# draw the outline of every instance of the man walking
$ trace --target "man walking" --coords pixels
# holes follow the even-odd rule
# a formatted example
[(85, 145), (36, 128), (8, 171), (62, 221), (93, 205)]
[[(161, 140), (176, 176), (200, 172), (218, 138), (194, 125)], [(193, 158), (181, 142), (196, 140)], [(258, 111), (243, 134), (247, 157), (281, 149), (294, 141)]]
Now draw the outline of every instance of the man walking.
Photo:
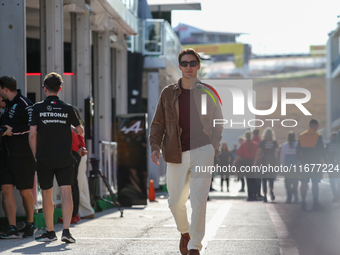
[(32, 111), (32, 102), (21, 94), (21, 90), (17, 90), (17, 83), (14, 77), (4, 76), (0, 78), (0, 93), (3, 99), (7, 102), (4, 114), (1, 119), (7, 129), (3, 135), (5, 146), (9, 153), (8, 165), (1, 169), (1, 189), (3, 196), (3, 206), (9, 223), (9, 227), (0, 237), (2, 239), (6, 239), (19, 238), (18, 230), (16, 227), (16, 203), (13, 193), (15, 185), (19, 191), (22, 198), (22, 202), (27, 216), (27, 222), (24, 231), (23, 237), (33, 237), (37, 229), (33, 222), (34, 208), (34, 199), (31, 190), (34, 186), (35, 170), (35, 164), (28, 141), (29, 126), (28, 124)]
[[(163, 158), (167, 163), (167, 186), (169, 194), (168, 203), (177, 225), (177, 229), (181, 233), (180, 248), (181, 254), (197, 255), (202, 248), (201, 242), (205, 233), (205, 222), (206, 206), (211, 180), (211, 172), (196, 171), (196, 166), (202, 168), (214, 165), (214, 154), (218, 156), (223, 125), (217, 125), (213, 128), (213, 119), (223, 119), (219, 104), (215, 105), (212, 98), (207, 97), (206, 108), (206, 114), (201, 114), (201, 99), (208, 88), (197, 79), (197, 73), (200, 68), (200, 55), (192, 49), (184, 49), (178, 55), (179, 67), (183, 75), (176, 83), (166, 86), (161, 93), (155, 113), (151, 124), (149, 140), (152, 153), (151, 157), (154, 163), (159, 164), (159, 157), (161, 149)], [(189, 193), (189, 188), (192, 213), (190, 226), (187, 217), (186, 203)]]
[(52, 199), (53, 189), (53, 180), (55, 176), (61, 191), (62, 201), (63, 226), (62, 241), (68, 243), (74, 243), (75, 239), (71, 235), (69, 229), (73, 208), (71, 186), (73, 182), (74, 169), (73, 166), (76, 162), (71, 152), (72, 144), (71, 124), (77, 134), (83, 134), (83, 129), (75, 113), (72, 106), (65, 103), (59, 99), (58, 94), (61, 90), (62, 78), (59, 74), (53, 72), (45, 76), (43, 87), (46, 98), (44, 101), (34, 104), (33, 109), (32, 118), (30, 122), (29, 142), (34, 156), (38, 164), (38, 168), (37, 172), (40, 186), (42, 190), (43, 202), (43, 211), (47, 229), (42, 235), (35, 238), (37, 242), (48, 242), (57, 240), (53, 224), (53, 219), (54, 207)]
[[(302, 167), (306, 167), (310, 168), (313, 166), (310, 164), (320, 164), (325, 160), (324, 147), (322, 136), (317, 132), (318, 128), (318, 120), (312, 119), (309, 123), (309, 129), (300, 134), (296, 150), (296, 155)], [(309, 179), (311, 179), (312, 185), (313, 205), (312, 210), (321, 210), (324, 208), (318, 201), (319, 189), (318, 184), (322, 177), (322, 171), (318, 172), (314, 172), (310, 173), (310, 178), (301, 178), (301, 185), (300, 189), (302, 201), (302, 210), (307, 211), (306, 198), (308, 187)]]

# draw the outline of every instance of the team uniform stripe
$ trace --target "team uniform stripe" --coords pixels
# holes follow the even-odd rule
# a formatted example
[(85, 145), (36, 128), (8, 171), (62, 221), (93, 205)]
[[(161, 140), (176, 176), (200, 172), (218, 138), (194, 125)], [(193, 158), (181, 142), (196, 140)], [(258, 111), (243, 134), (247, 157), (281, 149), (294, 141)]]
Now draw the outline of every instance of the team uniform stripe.
[(13, 135), (17, 135), (29, 133), (29, 130), (27, 131), (15, 133), (13, 133)]
[(24, 102), (27, 107), (28, 105), (28, 104), (21, 96), (20, 99)]

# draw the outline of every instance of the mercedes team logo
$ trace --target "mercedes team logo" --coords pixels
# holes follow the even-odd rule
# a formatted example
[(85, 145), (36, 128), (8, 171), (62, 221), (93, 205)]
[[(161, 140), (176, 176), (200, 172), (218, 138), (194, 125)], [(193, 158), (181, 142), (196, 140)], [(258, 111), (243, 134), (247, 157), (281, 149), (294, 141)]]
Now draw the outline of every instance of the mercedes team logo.
[(51, 111), (52, 110), (52, 106), (48, 105), (47, 108), (48, 111)]

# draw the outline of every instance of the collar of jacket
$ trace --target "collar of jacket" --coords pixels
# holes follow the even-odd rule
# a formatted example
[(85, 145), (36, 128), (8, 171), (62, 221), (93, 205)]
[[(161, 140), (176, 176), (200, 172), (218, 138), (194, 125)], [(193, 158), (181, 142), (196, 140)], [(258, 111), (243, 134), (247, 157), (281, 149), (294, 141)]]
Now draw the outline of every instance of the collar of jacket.
[[(175, 84), (173, 88), (173, 90), (177, 90), (178, 88), (180, 91), (180, 85), (182, 81), (182, 78), (180, 78)], [(202, 82), (197, 78), (193, 78), (196, 83), (196, 87), (204, 88), (204, 85), (198, 83), (198, 82)]]
[(9, 106), (11, 106), (15, 104), (18, 99), (22, 96), (21, 91), (20, 89), (17, 89), (17, 94), (12, 100), (12, 101), (7, 100)]

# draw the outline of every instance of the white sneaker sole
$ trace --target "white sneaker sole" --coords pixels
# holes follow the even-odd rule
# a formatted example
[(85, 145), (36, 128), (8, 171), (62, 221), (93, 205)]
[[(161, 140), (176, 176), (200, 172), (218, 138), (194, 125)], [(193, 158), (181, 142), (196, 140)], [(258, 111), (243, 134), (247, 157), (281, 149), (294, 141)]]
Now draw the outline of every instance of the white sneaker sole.
[(0, 239), (19, 239), (20, 237), (21, 236), (12, 235), (11, 236), (5, 237), (0, 237)]
[(49, 238), (34, 239), (38, 242), (50, 242), (58, 240), (57, 239), (57, 237), (55, 237), (51, 239)]
[(71, 238), (69, 238), (65, 236), (64, 235), (61, 239), (61, 241), (65, 242), (66, 243), (75, 243), (75, 240)]

